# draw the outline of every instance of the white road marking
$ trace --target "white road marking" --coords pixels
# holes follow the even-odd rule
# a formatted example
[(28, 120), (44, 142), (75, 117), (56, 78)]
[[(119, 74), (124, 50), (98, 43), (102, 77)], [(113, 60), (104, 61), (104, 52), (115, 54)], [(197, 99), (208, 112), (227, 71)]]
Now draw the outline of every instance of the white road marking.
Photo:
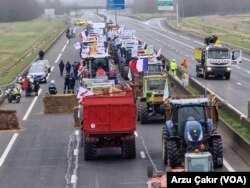
[(250, 59), (244, 58), (243, 57), (241, 58), (247, 61), (250, 61)]
[(70, 43), (69, 42), (69, 40), (67, 40), (66, 44)]
[(198, 41), (194, 40), (193, 42), (197, 43), (198, 44), (204, 45), (204, 44)]
[(38, 97), (40, 94), (42, 90), (43, 89), (39, 89), (38, 94), (38, 96), (35, 96), (35, 97), (32, 102), (26, 113), (23, 118), (24, 121), (27, 120), (28, 116), (30, 113), (32, 109), (35, 104), (36, 100), (37, 102)]
[(53, 65), (51, 68), (51, 73), (53, 71), (54, 67)]
[(146, 157), (144, 151), (140, 151), (141, 156), (144, 160)]
[(138, 134), (136, 130), (134, 133), (134, 134), (137, 138), (138, 136)]
[(62, 54), (60, 53), (55, 62), (56, 63), (57, 63)]
[(66, 45), (65, 45), (62, 50), (63, 53), (66, 47)]
[(178, 35), (180, 37), (188, 40), (192, 40), (190, 38), (180, 35)]
[(241, 86), (243, 84), (240, 83), (236, 83)]
[(249, 73), (250, 75), (250, 71), (246, 71)]
[(74, 156), (78, 156), (79, 154), (79, 149), (74, 149)]
[(186, 44), (186, 43), (181, 42), (170, 37), (168, 37), (168, 36), (161, 33), (157, 31), (151, 29), (151, 31), (152, 31), (160, 35), (164, 36), (164, 37), (169, 39), (175, 42), (185, 46), (189, 48), (193, 49), (195, 48), (191, 46)]
[(74, 173), (71, 177), (71, 181), (72, 185), (74, 183), (76, 183), (77, 177)]
[(235, 171), (229, 163), (224, 159), (223, 160), (223, 165), (226, 167), (229, 172), (235, 172)]
[(18, 133), (14, 133), (14, 134), (11, 139), (5, 150), (0, 159), (0, 168), (2, 166), (8, 154), (16, 139), (18, 135)]

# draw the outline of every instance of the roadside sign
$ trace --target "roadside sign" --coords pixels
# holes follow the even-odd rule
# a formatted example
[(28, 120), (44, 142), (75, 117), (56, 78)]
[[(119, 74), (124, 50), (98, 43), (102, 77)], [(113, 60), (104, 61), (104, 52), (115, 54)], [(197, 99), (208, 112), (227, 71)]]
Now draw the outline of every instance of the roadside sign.
[(158, 10), (174, 10), (174, 4), (173, 0), (158, 0)]
[(125, 9), (125, 0), (107, 0), (107, 10), (120, 10)]
[(45, 17), (52, 18), (54, 18), (55, 14), (55, 9), (44, 9), (44, 13)]

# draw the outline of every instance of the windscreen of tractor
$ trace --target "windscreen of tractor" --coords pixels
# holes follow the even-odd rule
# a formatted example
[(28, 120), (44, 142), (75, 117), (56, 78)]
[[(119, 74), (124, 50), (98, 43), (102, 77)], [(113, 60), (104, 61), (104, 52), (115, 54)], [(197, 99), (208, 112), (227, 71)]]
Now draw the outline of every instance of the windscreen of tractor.
[(149, 64), (148, 67), (148, 72), (153, 73), (157, 73), (161, 72), (161, 68), (160, 64)]
[(209, 158), (192, 158), (189, 160), (188, 167), (188, 171), (193, 172), (207, 172), (211, 171), (211, 162)]
[(178, 134), (179, 136), (183, 136), (184, 134), (185, 126), (187, 121), (197, 121), (201, 123), (201, 125), (205, 125), (206, 121), (205, 112), (205, 108), (200, 106), (186, 106), (184, 107), (180, 107), (178, 110)]
[(164, 90), (165, 84), (165, 80), (148, 80), (147, 82), (147, 86), (148, 90)]
[(91, 60), (91, 70), (92, 74), (95, 74), (98, 68), (103, 68), (106, 73), (110, 72), (109, 71), (109, 62), (108, 58), (95, 58)]
[(209, 49), (208, 52), (208, 58), (211, 59), (230, 59), (230, 53), (228, 49)]

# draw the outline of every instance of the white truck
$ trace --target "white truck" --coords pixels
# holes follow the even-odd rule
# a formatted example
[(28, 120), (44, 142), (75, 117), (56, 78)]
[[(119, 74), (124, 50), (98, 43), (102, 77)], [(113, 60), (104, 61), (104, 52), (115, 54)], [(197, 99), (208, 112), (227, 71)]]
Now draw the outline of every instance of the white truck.
[(204, 79), (208, 79), (210, 75), (214, 75), (215, 77), (220, 76), (225, 77), (226, 80), (229, 80), (231, 75), (231, 67), (232, 63), (236, 64), (241, 63), (241, 50), (234, 50), (230, 51), (230, 49), (221, 45), (219, 45), (215, 43), (216, 44), (210, 44), (207, 46), (203, 48), (195, 48), (195, 51), (194, 56), (198, 63), (196, 66), (196, 73), (197, 77), (204, 77)]

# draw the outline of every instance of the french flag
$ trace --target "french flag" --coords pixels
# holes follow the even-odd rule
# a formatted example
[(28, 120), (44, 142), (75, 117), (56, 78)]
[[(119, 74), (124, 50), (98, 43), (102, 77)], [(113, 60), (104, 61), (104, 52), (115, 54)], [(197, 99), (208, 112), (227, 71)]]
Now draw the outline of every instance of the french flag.
[(147, 72), (148, 70), (148, 58), (143, 58), (143, 72)]

